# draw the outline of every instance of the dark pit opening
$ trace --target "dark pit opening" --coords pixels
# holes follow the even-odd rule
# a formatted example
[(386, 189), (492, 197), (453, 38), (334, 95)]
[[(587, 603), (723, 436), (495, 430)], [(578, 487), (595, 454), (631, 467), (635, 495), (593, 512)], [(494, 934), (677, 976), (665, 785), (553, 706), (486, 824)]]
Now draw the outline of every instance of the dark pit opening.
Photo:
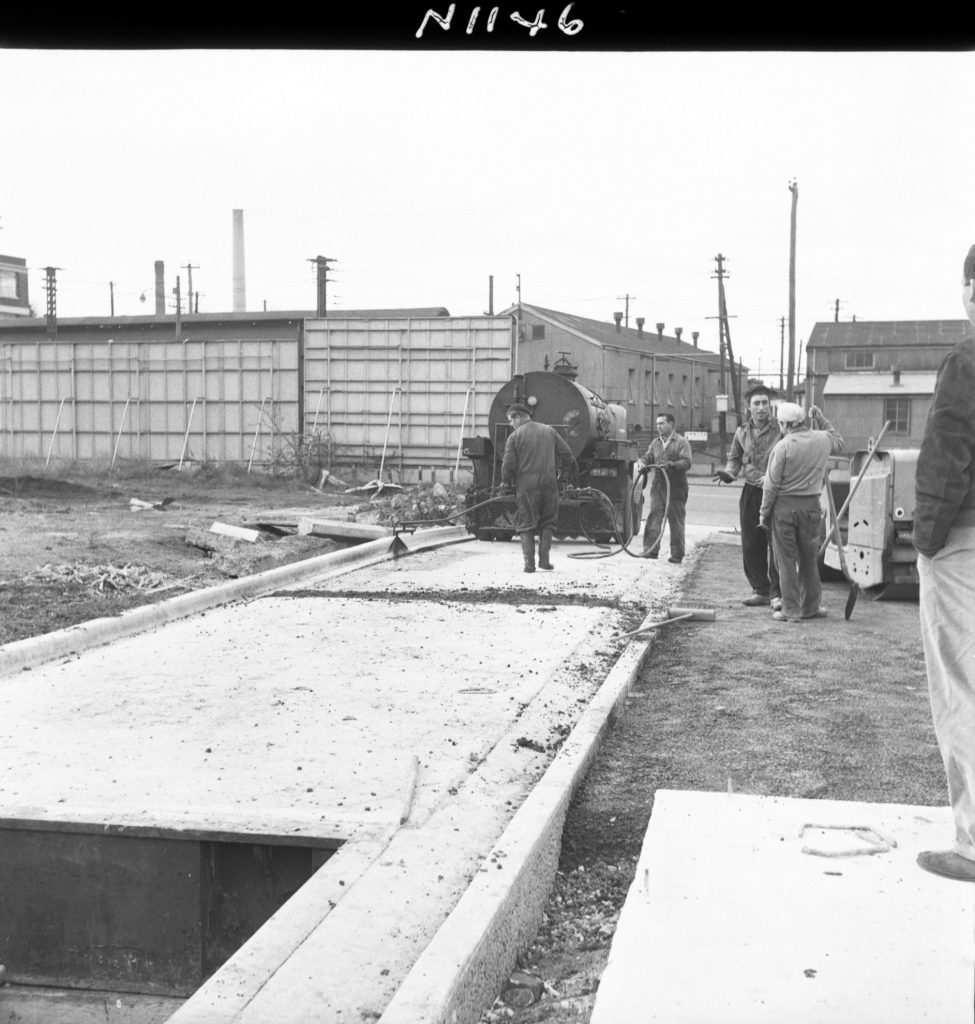
[(332, 856), (342, 840), (142, 827), (8, 820), (0, 822), (0, 962), (6, 969), (6, 982), (18, 985), (188, 997), (235, 952)]

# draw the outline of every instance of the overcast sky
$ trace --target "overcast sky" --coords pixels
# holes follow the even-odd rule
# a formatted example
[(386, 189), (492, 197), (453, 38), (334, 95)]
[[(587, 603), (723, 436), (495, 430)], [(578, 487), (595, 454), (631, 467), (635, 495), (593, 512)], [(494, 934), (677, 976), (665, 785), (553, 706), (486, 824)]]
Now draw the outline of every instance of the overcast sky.
[(492, 274), (495, 312), (514, 302), (520, 273), (523, 301), (610, 322), (630, 294), (629, 317), (701, 332), (701, 346), (718, 350), (716, 254), (726, 256), (726, 294), (734, 353), (757, 373), (778, 375), (782, 317), (788, 315), (790, 180), (798, 181), (796, 340), (807, 339), (814, 322), (833, 319), (836, 298), (842, 319), (960, 319), (960, 263), (975, 238), (971, 94), (975, 57), (972, 53), (461, 52), (349, 51), (55, 51), (0, 49), (0, 84), (5, 96), (0, 189), (0, 252), (28, 260), (32, 305), (44, 313), (43, 266), (57, 266), (59, 316), (108, 315), (113, 280), (117, 315), (154, 312), (154, 260), (165, 260), (167, 291), (190, 262), (201, 313), (232, 308), (232, 209), (244, 210), (248, 309), (314, 309), (315, 281), (310, 256), (332, 256), (328, 309), (445, 305), (454, 316), (486, 312)]

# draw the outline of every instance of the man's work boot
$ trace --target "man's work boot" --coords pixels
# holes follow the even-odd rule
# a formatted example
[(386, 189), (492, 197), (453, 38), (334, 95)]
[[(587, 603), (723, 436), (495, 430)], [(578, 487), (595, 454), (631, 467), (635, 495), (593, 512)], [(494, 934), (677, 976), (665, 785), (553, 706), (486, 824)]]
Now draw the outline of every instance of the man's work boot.
[(554, 568), (550, 561), (550, 552), (553, 535), (552, 530), (542, 530), (539, 535), (538, 568), (545, 570), (551, 570)]
[(522, 549), (524, 558), (524, 573), (535, 573), (535, 542), (533, 533), (520, 533)]

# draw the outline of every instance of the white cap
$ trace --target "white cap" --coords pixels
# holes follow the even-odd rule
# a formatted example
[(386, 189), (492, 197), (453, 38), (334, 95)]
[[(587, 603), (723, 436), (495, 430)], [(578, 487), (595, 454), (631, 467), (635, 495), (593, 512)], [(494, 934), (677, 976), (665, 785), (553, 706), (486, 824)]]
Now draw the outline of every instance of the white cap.
[(788, 425), (792, 425), (804, 422), (806, 417), (805, 410), (797, 404), (790, 402), (780, 402), (777, 407), (776, 415), (779, 422)]

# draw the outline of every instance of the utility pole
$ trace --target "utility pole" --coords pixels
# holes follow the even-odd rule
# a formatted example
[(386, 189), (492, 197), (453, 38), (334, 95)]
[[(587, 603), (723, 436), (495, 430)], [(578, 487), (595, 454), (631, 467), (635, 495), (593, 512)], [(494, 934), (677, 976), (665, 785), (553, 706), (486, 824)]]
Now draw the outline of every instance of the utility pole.
[(796, 233), (798, 190), (797, 180), (793, 179), (788, 186), (792, 195), (791, 210), (790, 233), (789, 295), (789, 344), (787, 390), (787, 397), (790, 401), (794, 398), (795, 376), (795, 285), (796, 263)]
[(784, 371), (785, 317), (780, 317), (780, 351), (779, 374), (779, 393), (782, 394), (784, 386)]
[(834, 305), (834, 322), (839, 322), (840, 298), (836, 298)]
[(316, 315), (323, 318), (327, 316), (327, 284), (328, 264), (336, 262), (337, 260), (319, 255), (307, 261), (316, 265), (317, 272)]
[(47, 338), (52, 341), (56, 339), (57, 333), (57, 309), (56, 296), (57, 290), (56, 273), (60, 268), (49, 266), (45, 268), (46, 312)]
[(718, 280), (719, 330), (721, 361), (720, 387), (725, 394), (726, 382), (724, 370), (724, 359), (727, 354), (732, 397), (735, 411), (740, 417), (741, 413), (740, 404), (740, 380), (735, 364), (735, 358), (731, 344), (729, 320), (727, 309), (724, 286), (724, 280), (728, 275), (723, 266), (726, 257), (719, 253), (714, 259), (718, 266), (716, 275), (711, 275)]
[(113, 319), (115, 315), (114, 298), (114, 282), (110, 281), (109, 283), (110, 291), (110, 315)]
[(617, 300), (625, 300), (625, 307), (624, 324), (628, 329), (629, 307), (629, 303), (631, 299), (635, 299), (638, 297), (627, 294), (623, 296), (617, 296)]
[(192, 269), (200, 269), (199, 266), (195, 266), (190, 263), (182, 267), (188, 271), (188, 291), (187, 312), (188, 314), (192, 312), (192, 306), (193, 296)]
[(516, 290), (517, 298), (515, 318), (515, 331), (513, 348), (512, 367), (512, 376), (518, 374), (518, 355), (521, 327), (521, 274), (516, 272)]
[(172, 290), (175, 297), (176, 314), (175, 315), (175, 332), (176, 340), (179, 340), (181, 333), (181, 315), (182, 311), (181, 294), (181, 285), (180, 278), (177, 274), (176, 281), (176, 287)]

